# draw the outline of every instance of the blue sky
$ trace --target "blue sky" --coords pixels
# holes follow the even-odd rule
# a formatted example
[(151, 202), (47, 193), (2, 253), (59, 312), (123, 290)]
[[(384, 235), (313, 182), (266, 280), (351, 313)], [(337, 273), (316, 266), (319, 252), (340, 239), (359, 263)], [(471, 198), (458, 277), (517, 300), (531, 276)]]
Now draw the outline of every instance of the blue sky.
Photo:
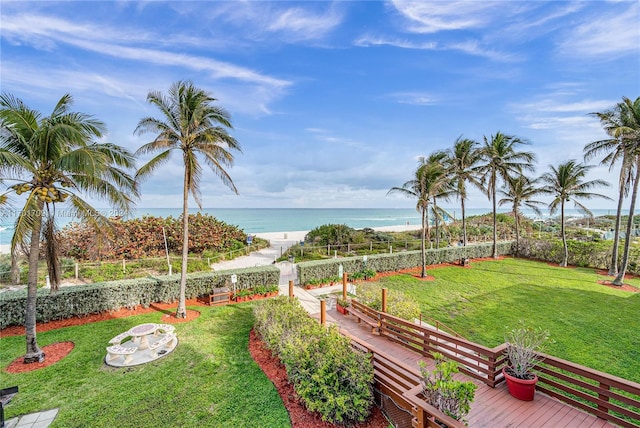
[[(415, 202), (398, 195), (387, 196), (387, 191), (411, 178), (419, 156), (450, 147), (458, 136), (479, 140), (499, 131), (526, 139), (537, 156), (537, 175), (546, 171), (549, 164), (581, 157), (584, 144), (606, 137), (598, 121), (587, 114), (610, 108), (624, 96), (634, 99), (640, 95), (640, 1), (379, 2), (375, 1), (323, 2), (212, 2), (113, 1), (55, 2), (1, 1), (1, 89), (23, 99), (30, 106), (48, 115), (57, 101), (67, 91), (75, 97), (74, 108), (103, 120), (110, 131), (106, 139), (134, 151), (153, 136), (134, 136), (135, 125), (142, 117), (159, 115), (145, 100), (150, 89), (166, 92), (172, 82), (186, 78), (212, 93), (231, 114), (235, 135), (243, 150), (229, 171), (241, 195), (235, 195), (211, 172), (202, 180), (203, 207), (265, 207), (413, 207)], [(138, 207), (180, 207), (182, 180), (181, 157), (176, 152), (170, 164), (144, 183)], [(478, 208), (491, 206), (485, 195), (473, 191), (468, 206)], [(590, 175), (615, 183), (615, 175), (598, 166)], [(614, 203), (594, 200), (587, 205), (595, 208), (615, 208)], [(614, 188), (605, 192), (615, 197)]]

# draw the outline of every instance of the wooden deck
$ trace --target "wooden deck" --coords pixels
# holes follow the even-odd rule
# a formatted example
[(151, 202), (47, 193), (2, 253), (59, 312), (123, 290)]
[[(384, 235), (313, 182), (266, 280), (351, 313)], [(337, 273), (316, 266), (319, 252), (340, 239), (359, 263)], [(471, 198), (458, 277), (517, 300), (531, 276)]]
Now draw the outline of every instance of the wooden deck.
[[(515, 399), (508, 392), (504, 382), (493, 389), (481, 382), (463, 374), (458, 374), (457, 379), (467, 381), (472, 381), (478, 386), (468, 419), (469, 427), (526, 427), (530, 428), (541, 427), (550, 427), (554, 428), (567, 427), (611, 427), (615, 426), (606, 421), (583, 411), (570, 406), (537, 390), (534, 401), (526, 402)], [(411, 367), (418, 369), (417, 361), (423, 360), (433, 369), (433, 362), (385, 338), (371, 332), (370, 328), (365, 324), (358, 324), (355, 317), (342, 315), (331, 309), (327, 314), (327, 323), (339, 325), (340, 330), (365, 342), (374, 349), (384, 353)], [(314, 317), (319, 318), (319, 314), (315, 314)]]

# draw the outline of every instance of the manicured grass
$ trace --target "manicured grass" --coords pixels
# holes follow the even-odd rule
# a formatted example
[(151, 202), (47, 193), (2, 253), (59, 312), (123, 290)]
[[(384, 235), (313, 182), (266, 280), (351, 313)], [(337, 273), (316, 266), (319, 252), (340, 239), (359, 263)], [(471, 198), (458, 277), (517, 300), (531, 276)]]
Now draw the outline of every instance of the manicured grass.
[[(533, 326), (540, 326), (550, 331), (553, 342), (548, 345), (546, 353), (640, 383), (640, 293), (631, 293), (612, 289), (599, 284), (597, 280), (610, 279), (596, 274), (592, 268), (561, 268), (534, 261), (507, 258), (499, 261), (473, 262), (471, 268), (447, 267), (430, 269), (429, 274), (435, 277), (436, 281), (422, 281), (407, 274), (383, 278), (379, 281), (391, 290), (398, 289), (419, 302), (423, 314), (443, 322), (468, 339), (492, 347), (504, 342), (504, 333), (522, 320)], [(640, 278), (626, 282), (640, 288)]]
[(275, 388), (248, 353), (248, 336), (254, 320), (250, 305), (243, 304), (216, 308), (202, 307), (192, 308), (202, 312), (200, 317), (188, 323), (176, 325), (176, 333), (180, 341), (176, 350), (165, 358), (140, 366), (123, 369), (110, 368), (104, 365), (105, 348), (111, 338), (137, 324), (148, 322), (161, 322), (161, 312), (66, 328), (38, 334), (38, 342), (42, 346), (61, 341), (73, 341), (76, 347), (65, 359), (49, 367), (23, 374), (9, 374), (4, 370), (14, 358), (24, 354), (25, 346), (24, 336), (0, 339), (0, 371), (3, 386), (19, 385), (20, 391), (5, 411), (8, 417), (59, 407), (60, 411), (53, 427), (142, 427), (165, 426), (196, 427), (285, 427), (290, 426), (288, 414)]

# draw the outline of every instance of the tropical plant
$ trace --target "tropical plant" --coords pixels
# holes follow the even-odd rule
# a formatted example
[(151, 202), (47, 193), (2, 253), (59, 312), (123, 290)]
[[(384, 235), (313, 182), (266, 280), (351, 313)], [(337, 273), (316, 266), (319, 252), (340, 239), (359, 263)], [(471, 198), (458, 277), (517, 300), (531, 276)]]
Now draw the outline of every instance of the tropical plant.
[(482, 188), (480, 181), (478, 180), (476, 168), (481, 159), (481, 153), (478, 149), (478, 144), (473, 140), (460, 137), (454, 142), (453, 148), (449, 149), (446, 164), (447, 173), (452, 180), (453, 191), (460, 200), (462, 216), (462, 238), (463, 246), (467, 245), (467, 233), (465, 211), (465, 202), (467, 198), (467, 183), (471, 183), (477, 187)]
[(428, 156), (426, 160), (426, 165), (432, 170), (431, 174), (432, 178), (431, 192), (431, 197), (433, 201), (432, 210), (434, 220), (436, 248), (439, 248), (440, 232), (439, 228), (441, 223), (446, 227), (445, 216), (449, 216), (445, 210), (438, 206), (438, 198), (448, 201), (453, 192), (453, 188), (449, 179), (445, 165), (447, 158), (447, 153), (444, 151), (436, 151)]
[(414, 173), (414, 178), (406, 182), (400, 187), (394, 187), (389, 190), (387, 194), (398, 193), (402, 194), (408, 197), (417, 199), (416, 205), (416, 209), (421, 215), (421, 251), (422, 257), (421, 276), (426, 278), (426, 247), (425, 243), (428, 236), (430, 241), (429, 215), (429, 208), (434, 196), (440, 194), (445, 185), (446, 180), (445, 169), (441, 163), (425, 157), (420, 157), (418, 166)]
[(496, 196), (499, 178), (506, 183), (510, 178), (521, 175), (526, 170), (532, 171), (535, 156), (532, 152), (518, 151), (517, 147), (526, 143), (517, 137), (503, 134), (498, 132), (489, 138), (484, 135), (484, 145), (480, 148), (481, 162), (479, 166), (478, 171), (481, 176), (489, 198), (492, 202), (493, 218), (493, 257), (497, 259), (497, 203)]
[(505, 336), (506, 347), (505, 352), (509, 364), (505, 370), (511, 375), (519, 379), (533, 379), (532, 370), (543, 358), (541, 353), (550, 336), (548, 331), (539, 327), (535, 328), (527, 325), (521, 321), (520, 326), (509, 331)]
[[(593, 143), (585, 148), (588, 154), (595, 154), (605, 151), (611, 151), (610, 155), (604, 158), (603, 162), (612, 164), (621, 157), (622, 163), (619, 180), (618, 218), (621, 213), (622, 199), (626, 190), (632, 186), (631, 199), (626, 229), (624, 249), (620, 267), (615, 278), (612, 283), (619, 286), (623, 284), (624, 277), (628, 266), (630, 245), (632, 238), (631, 234), (640, 177), (640, 96), (634, 102), (624, 96), (622, 102), (618, 103), (614, 109), (601, 113), (595, 113), (600, 119), (606, 131), (613, 139)], [(612, 259), (612, 264), (617, 264), (617, 242), (620, 219), (617, 218)], [(613, 273), (611, 267), (609, 273)]]
[(435, 407), (447, 415), (455, 419), (466, 423), (464, 418), (470, 411), (477, 385), (470, 381), (463, 382), (454, 379), (453, 375), (459, 372), (456, 361), (446, 361), (443, 355), (437, 352), (433, 354), (435, 366), (434, 371), (429, 371), (426, 363), (422, 360), (418, 362), (420, 368), (423, 393), (426, 402)]
[(18, 247), (28, 242), (28, 295), (26, 304), (25, 323), (27, 347), (25, 362), (43, 361), (44, 354), (36, 342), (36, 296), (41, 236), (44, 240), (48, 270), (53, 292), (57, 289), (61, 277), (58, 256), (58, 243), (55, 238), (55, 223), (56, 207), (63, 204), (66, 210), (91, 225), (96, 231), (109, 228), (109, 220), (82, 198), (86, 194), (107, 201), (115, 208), (124, 213), (128, 212), (132, 203), (131, 197), (138, 197), (137, 188), (133, 179), (126, 171), (134, 166), (134, 158), (128, 151), (114, 144), (92, 142), (94, 138), (102, 137), (105, 127), (103, 123), (89, 115), (70, 110), (73, 100), (70, 94), (64, 95), (57, 103), (50, 116), (42, 117), (41, 113), (28, 107), (23, 101), (4, 93), (0, 98), (0, 168), (6, 181), (16, 181), (8, 190), (18, 195), (26, 194), (26, 201), (16, 221), (11, 246), (13, 254)]
[(620, 163), (618, 186), (619, 191), (615, 222), (611, 261), (608, 272), (609, 276), (616, 276), (618, 272), (618, 251), (623, 202), (628, 195), (633, 177), (633, 171), (634, 159), (630, 152), (630, 148), (627, 140), (622, 137), (626, 129), (623, 124), (623, 117), (625, 109), (624, 103), (618, 103), (614, 108), (600, 112), (590, 113), (599, 119), (605, 131), (611, 138), (597, 141), (587, 144), (584, 149), (584, 160), (588, 161), (595, 157), (606, 154), (600, 163), (609, 166), (610, 172), (616, 164)]
[(499, 206), (508, 203), (512, 204), (513, 215), (515, 222), (516, 245), (515, 252), (516, 257), (518, 253), (520, 233), (519, 227), (520, 223), (520, 206), (523, 205), (532, 210), (537, 214), (542, 215), (538, 206), (544, 202), (532, 199), (542, 193), (537, 186), (537, 179), (532, 180), (522, 174), (518, 176), (511, 178), (507, 181), (507, 189), (498, 191), (504, 198), (499, 201)]
[(180, 288), (180, 294), (176, 317), (186, 318), (186, 302), (185, 295), (188, 253), (189, 249), (188, 206), (190, 193), (201, 209), (200, 188), (202, 169), (199, 156), (203, 158), (205, 163), (235, 194), (239, 193), (225, 167), (232, 166), (234, 159), (233, 151), (240, 151), (240, 144), (228, 133), (227, 128), (232, 128), (229, 115), (226, 110), (213, 104), (217, 100), (207, 92), (194, 86), (191, 81), (178, 81), (171, 86), (167, 96), (155, 91), (149, 92), (146, 100), (161, 111), (162, 118), (145, 117), (139, 121), (135, 133), (139, 135), (149, 132), (156, 133), (155, 139), (139, 148), (136, 154), (143, 155), (160, 152), (139, 169), (136, 175), (136, 179), (143, 179), (168, 162), (172, 150), (177, 150), (181, 152), (184, 168), (182, 215), (183, 226), (182, 261)]
[(554, 215), (560, 207), (561, 233), (564, 251), (563, 261), (559, 265), (566, 268), (568, 261), (568, 252), (565, 225), (565, 203), (573, 200), (575, 208), (589, 217), (593, 216), (590, 210), (578, 201), (578, 199), (591, 199), (597, 197), (609, 199), (607, 196), (595, 193), (591, 193), (590, 190), (597, 187), (604, 187), (609, 186), (607, 182), (599, 179), (584, 181), (590, 166), (579, 163), (575, 160), (570, 160), (557, 166), (549, 165), (551, 171), (544, 174), (540, 177), (540, 181), (545, 184), (539, 191), (551, 195), (555, 198), (549, 203), (550, 214)]

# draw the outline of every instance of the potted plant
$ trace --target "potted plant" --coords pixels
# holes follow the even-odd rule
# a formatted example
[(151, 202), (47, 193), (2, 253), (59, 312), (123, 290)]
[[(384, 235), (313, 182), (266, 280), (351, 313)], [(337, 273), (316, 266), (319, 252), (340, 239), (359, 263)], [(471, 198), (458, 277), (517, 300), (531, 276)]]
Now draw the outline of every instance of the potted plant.
[(338, 298), (336, 301), (336, 310), (340, 313), (344, 315), (346, 315), (346, 308), (350, 306), (350, 300), (346, 299)]
[(236, 292), (236, 302), (243, 302), (249, 300), (249, 296), (253, 295), (251, 294), (253, 293), (249, 290), (247, 289), (243, 289)]
[(540, 328), (534, 328), (521, 323), (520, 327), (514, 329), (507, 333), (505, 340), (507, 345), (505, 351), (508, 361), (508, 365), (504, 367), (502, 371), (506, 381), (508, 390), (512, 396), (521, 400), (528, 401), (534, 400), (535, 386), (538, 380), (537, 375), (531, 371), (537, 364), (543, 360), (541, 353), (544, 345), (549, 340), (549, 332)]
[[(465, 418), (469, 412), (473, 401), (477, 385), (470, 381), (463, 382), (452, 378), (459, 370), (456, 362), (452, 361), (445, 361), (444, 356), (436, 351), (433, 355), (435, 367), (432, 372), (429, 371), (425, 362), (419, 361), (423, 394), (425, 401), (454, 419), (466, 424)], [(436, 423), (441, 426), (446, 427), (448, 426), (436, 419)]]

